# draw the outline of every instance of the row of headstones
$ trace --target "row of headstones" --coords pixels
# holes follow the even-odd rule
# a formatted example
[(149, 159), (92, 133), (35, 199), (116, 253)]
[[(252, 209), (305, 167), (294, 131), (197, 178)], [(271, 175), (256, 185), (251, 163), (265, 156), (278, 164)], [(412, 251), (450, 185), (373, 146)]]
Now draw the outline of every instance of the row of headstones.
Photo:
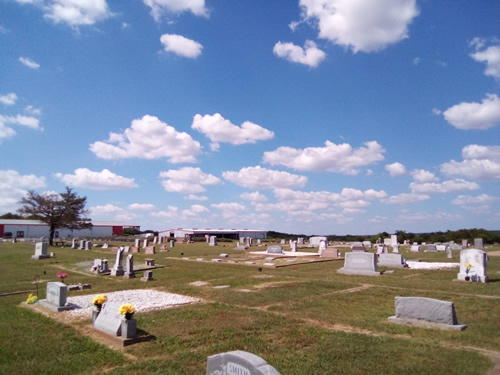
[[(114, 265), (110, 272), (110, 276), (122, 276), (125, 278), (135, 278), (134, 263), (133, 258), (133, 254), (129, 254), (126, 259), (125, 271), (122, 264), (123, 258), (124, 248), (119, 248), (117, 251)], [(107, 260), (99, 259), (95, 259), (93, 267), (92, 266), (91, 271), (100, 273), (109, 271)], [(140, 279), (143, 281), (147, 281), (152, 280), (152, 271), (145, 271), (143, 277)]]
[[(140, 248), (136, 246), (125, 246), (121, 247), (112, 247), (111, 251), (113, 252), (111, 253), (117, 253), (118, 249), (123, 249), (125, 253), (140, 253)], [(147, 246), (144, 250), (144, 254), (147, 255), (152, 255), (156, 254), (156, 246), (152, 245), (154, 246)], [(168, 252), (168, 247), (165, 245), (161, 245), (159, 249), (160, 252)]]
[[(351, 252), (345, 254), (345, 260), (344, 267), (340, 268), (337, 272), (342, 274), (355, 275), (360, 275), (377, 276), (382, 274), (378, 270), (378, 266), (403, 268), (407, 265), (401, 254), (380, 254), (377, 261), (377, 254), (365, 252)], [(487, 270), (487, 264), (488, 256), (486, 252), (478, 249), (469, 249), (460, 251), (460, 270), (457, 276), (457, 280), (480, 282), (484, 283), (488, 281)]]
[(87, 240), (80, 240), (76, 238), (73, 238), (71, 248), (75, 249), (84, 250), (91, 250), (93, 246), (92, 242)]

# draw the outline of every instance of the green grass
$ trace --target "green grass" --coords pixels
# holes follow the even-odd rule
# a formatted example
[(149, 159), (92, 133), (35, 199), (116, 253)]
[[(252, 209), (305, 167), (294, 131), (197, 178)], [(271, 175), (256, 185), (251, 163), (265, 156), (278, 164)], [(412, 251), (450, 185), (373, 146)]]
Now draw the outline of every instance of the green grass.
[[(220, 264), (209, 262), (221, 253), (229, 253), (229, 259), (244, 262), (249, 253), (235, 250), (233, 245), (225, 243), (213, 248), (204, 243), (178, 244), (168, 252), (147, 256), (138, 253), (133, 258), (136, 266), (143, 264), (145, 258), (155, 258), (156, 263), (166, 267), (154, 270), (155, 281), (145, 284), (136, 279), (127, 279), (91, 274), (86, 263), (98, 257), (107, 258), (111, 267), (115, 257), (111, 252), (98, 249), (87, 251), (50, 247), (57, 257), (43, 260), (31, 260), (34, 244), (0, 243), (0, 293), (35, 290), (34, 277), (40, 277), (39, 294), (44, 297), (46, 282), (57, 281), (56, 272), (68, 272), (66, 283), (91, 283), (92, 290), (70, 292), (70, 296), (148, 287), (202, 298), (202, 303), (136, 315), (138, 328), (153, 336), (153, 340), (139, 343), (121, 350), (111, 349), (80, 333), (90, 322), (80, 321), (64, 325), (33, 311), (19, 306), (27, 294), (0, 297), (3, 315), (0, 324), (0, 374), (110, 373), (115, 374), (204, 374), (208, 355), (234, 350), (245, 350), (262, 357), (282, 374), (428, 374), (435, 373), (458, 374), (487, 374), (494, 363), (473, 347), (500, 352), (500, 275), (495, 272), (500, 269), (500, 257), (491, 256), (488, 265), (490, 282), (486, 284), (455, 282), (457, 269), (436, 271), (403, 269), (377, 277), (339, 275), (336, 270), (344, 265), (342, 261), (308, 264), (275, 269), (239, 264)], [(395, 296), (419, 296), (454, 302), (459, 323), (469, 326), (464, 332), (440, 330), (392, 324), (386, 319), (394, 314), (394, 300)], [(444, 253), (411, 253), (403, 246), (402, 252), (406, 259), (440, 262), (449, 262)], [(206, 281), (208, 285), (200, 287), (189, 285), (194, 281)], [(455, 251), (453, 262), (459, 262), (459, 252)], [(254, 246), (251, 250), (260, 251), (264, 248)], [(230, 286), (225, 289), (213, 288), (222, 285)], [(205, 262), (196, 261), (200, 256)]]

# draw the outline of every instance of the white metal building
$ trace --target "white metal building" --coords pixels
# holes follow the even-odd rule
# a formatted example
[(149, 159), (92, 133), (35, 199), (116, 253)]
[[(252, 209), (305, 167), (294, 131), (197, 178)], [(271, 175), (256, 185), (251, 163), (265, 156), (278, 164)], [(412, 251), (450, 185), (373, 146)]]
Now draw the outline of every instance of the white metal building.
[(240, 238), (245, 237), (249, 237), (253, 239), (267, 239), (267, 231), (260, 230), (240, 229), (226, 229), (218, 228), (220, 229), (204, 228), (192, 228), (188, 229), (184, 228), (177, 228), (158, 232), (159, 236), (172, 237), (185, 239), (189, 236), (198, 237), (204, 237), (207, 235), (211, 236), (215, 236), (219, 238), (225, 238), (238, 240)]
[[(49, 238), (49, 226), (41, 221), (35, 220), (20, 220), (0, 219), (0, 238), (4, 237), (15, 238)], [(64, 228), (58, 228), (55, 234), (55, 238), (93, 237), (106, 237), (116, 235), (118, 236), (123, 235), (123, 228), (135, 228), (140, 229), (139, 225), (123, 222), (109, 222), (98, 221), (92, 222), (93, 226), (91, 228), (76, 230), (72, 230)]]

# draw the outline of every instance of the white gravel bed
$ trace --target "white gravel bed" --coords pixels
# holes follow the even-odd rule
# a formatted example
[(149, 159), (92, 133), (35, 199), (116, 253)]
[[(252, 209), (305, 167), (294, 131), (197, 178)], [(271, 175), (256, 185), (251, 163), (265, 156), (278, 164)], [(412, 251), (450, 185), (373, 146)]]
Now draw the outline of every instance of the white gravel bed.
[(91, 317), (94, 306), (92, 302), (95, 296), (105, 294), (108, 301), (120, 304), (127, 304), (129, 303), (133, 305), (137, 313), (165, 309), (178, 305), (200, 302), (200, 299), (188, 296), (158, 291), (150, 289), (136, 289), (134, 290), (128, 290), (106, 293), (101, 293), (71, 297), (67, 297), (67, 303), (76, 307), (75, 309), (66, 311), (61, 313), (73, 318), (82, 318)]
[(424, 262), (410, 261), (406, 261), (410, 269), (434, 269), (453, 268), (458, 267), (461, 265), (458, 263), (453, 263), (431, 262)]

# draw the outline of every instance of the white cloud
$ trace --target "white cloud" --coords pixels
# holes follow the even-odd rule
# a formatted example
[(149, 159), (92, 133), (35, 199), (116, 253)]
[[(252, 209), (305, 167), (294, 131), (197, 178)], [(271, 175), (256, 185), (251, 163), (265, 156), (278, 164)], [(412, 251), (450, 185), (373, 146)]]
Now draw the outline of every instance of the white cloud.
[(500, 79), (500, 46), (491, 46), (486, 49), (482, 51), (478, 51), (470, 55), (474, 60), (481, 62), (486, 62), (487, 66), (484, 72), (485, 75), (491, 76), (497, 79)]
[(156, 209), (154, 205), (152, 204), (148, 204), (132, 203), (134, 204), (129, 204), (128, 207), (129, 210), (140, 211), (151, 211)]
[(440, 180), (431, 172), (425, 170), (419, 169), (421, 170), (415, 170), (411, 172), (412, 175), (414, 180), (419, 183), (434, 182), (436, 182)]
[(313, 20), (319, 29), (319, 38), (329, 39), (332, 43), (351, 48), (355, 54), (357, 51), (370, 52), (381, 50), (408, 37), (408, 26), (419, 13), (415, 0), (372, 0), (368, 1), (362, 0), (300, 0), (304, 20)]
[(233, 218), (240, 215), (246, 210), (245, 206), (238, 203), (233, 202), (229, 203), (223, 202), (225, 203), (213, 204), (210, 206), (212, 207), (222, 211), (222, 216), (225, 218)]
[(189, 209), (182, 210), (181, 215), (188, 218), (197, 218), (201, 216), (203, 214), (209, 213), (210, 212), (208, 208), (204, 206), (200, 205), (191, 205)]
[(190, 194), (184, 197), (184, 198), (189, 200), (206, 201), (208, 200), (208, 197), (204, 196), (202, 196), (194, 194)]
[(106, 0), (52, 0), (44, 8), (45, 12), (44, 17), (50, 19), (56, 23), (64, 23), (70, 26), (92, 25), (98, 22), (109, 18), (112, 14), (109, 9)]
[(30, 114), (34, 116), (40, 116), (42, 113), (41, 109), (33, 107), (32, 105), (27, 105), (24, 110)]
[(172, 13), (177, 14), (188, 11), (193, 13), (194, 15), (208, 17), (208, 11), (205, 6), (205, 0), (144, 0), (144, 5), (151, 7), (151, 14), (157, 23), (160, 21), (163, 14), (168, 13)]
[(14, 105), (16, 102), (18, 98), (16, 94), (14, 93), (10, 93), (2, 96), (0, 96), (0, 103), (2, 103), (6, 105)]
[(386, 151), (375, 141), (365, 142), (366, 147), (361, 147), (357, 149), (353, 149), (349, 144), (344, 144), (338, 145), (326, 140), (325, 147), (311, 147), (303, 149), (296, 149), (289, 147), (279, 147), (276, 151), (264, 152), (263, 161), (272, 165), (282, 165), (296, 170), (315, 171), (325, 171), (341, 173), (349, 175), (354, 175), (358, 174), (360, 168), (384, 159), (383, 153)]
[(396, 163), (389, 164), (385, 166), (385, 169), (389, 172), (391, 177), (397, 177), (402, 176), (406, 174), (406, 169), (404, 165), (398, 162), (394, 162)]
[(180, 35), (172, 34), (165, 34), (160, 37), (160, 42), (164, 45), (164, 49), (166, 52), (170, 52), (182, 57), (191, 58), (195, 59), (202, 54), (203, 46), (199, 43), (190, 39), (184, 37)]
[(196, 157), (201, 151), (201, 147), (199, 142), (193, 140), (189, 134), (182, 132), (177, 132), (174, 127), (170, 126), (153, 116), (146, 115), (141, 119), (133, 120), (130, 128), (127, 128), (123, 134), (111, 133), (109, 138), (106, 142), (99, 141), (90, 145), (90, 150), (96, 154), (99, 158), (112, 160), (129, 158), (152, 159), (168, 158), (169, 162), (174, 163), (191, 163), (196, 162)]
[(489, 146), (469, 145), (463, 148), (462, 153), (463, 161), (459, 162), (452, 160), (450, 162), (442, 164), (440, 168), (442, 173), (448, 176), (461, 176), (478, 180), (500, 180), (500, 146)]
[(95, 190), (124, 190), (134, 188), (138, 186), (135, 182), (133, 178), (128, 178), (117, 175), (106, 169), (104, 169), (100, 172), (95, 172), (85, 168), (79, 168), (75, 170), (74, 174), (68, 174), (56, 173), (55, 176), (67, 185), (75, 187), (89, 188)]
[(480, 129), (482, 130), (491, 128), (500, 124), (500, 98), (495, 94), (486, 94), (486, 98), (482, 100), (482, 103), (471, 102), (473, 103), (465, 102), (452, 106), (442, 113), (447, 122), (459, 129)]
[(40, 66), (41, 65), (37, 63), (29, 58), (23, 57), (19, 57), (19, 59), (18, 60), (24, 65), (31, 69), (38, 69)]
[(412, 61), (415, 66), (418, 66), (422, 61), (422, 59), (418, 57), (415, 57)]
[(427, 182), (423, 183), (417, 182), (411, 182), (410, 187), (411, 191), (416, 194), (434, 194), (447, 193), (461, 191), (467, 191), (476, 190), (480, 188), (480, 187), (477, 183), (468, 181), (461, 179), (454, 179), (441, 182)]
[(254, 167), (248, 167), (242, 168), (239, 172), (231, 171), (227, 171), (222, 174), (223, 178), (239, 186), (254, 189), (270, 189), (288, 187), (286, 188), (295, 187), (304, 187), (307, 182), (307, 177), (291, 174), (287, 172), (272, 170), (258, 166)]
[(303, 48), (292, 43), (284, 43), (280, 42), (276, 43), (273, 49), (273, 53), (277, 56), (285, 59), (291, 62), (299, 63), (305, 65), (315, 68), (325, 59), (326, 55), (322, 50), (318, 49), (316, 45), (313, 41), (307, 40)]
[(91, 207), (89, 209), (93, 215), (105, 216), (117, 214), (121, 214), (126, 213), (124, 209), (118, 206), (109, 203), (104, 205), (99, 205)]
[(423, 194), (401, 193), (402, 194), (394, 195), (382, 200), (382, 202), (387, 204), (404, 205), (412, 204), (424, 201), (429, 199), (431, 198), (427, 195)]
[(371, 223), (380, 224), (378, 223), (383, 223), (387, 221), (388, 217), (377, 215), (367, 220), (367, 222)]
[(12, 116), (6, 116), (0, 115), (0, 139), (5, 138), (13, 137), (16, 133), (12, 128), (6, 125), (19, 125), (27, 127), (36, 130), (43, 130), (39, 125), (39, 120), (33, 117), (20, 115)]
[(221, 183), (221, 180), (216, 176), (202, 172), (200, 168), (185, 167), (180, 169), (161, 172), (159, 176), (162, 180), (161, 182), (166, 191), (187, 194), (194, 194), (206, 191), (204, 185), (216, 185)]
[(500, 197), (493, 197), (486, 194), (483, 194), (475, 197), (463, 195), (459, 195), (457, 198), (452, 201), (452, 204), (463, 206), (487, 206), (496, 202), (500, 201)]
[(268, 198), (263, 194), (257, 191), (255, 192), (247, 192), (240, 194), (240, 198), (246, 200), (250, 201), (251, 203), (255, 203), (264, 202), (268, 200)]
[(14, 170), (0, 170), (0, 212), (14, 212), (20, 207), (18, 203), (26, 194), (28, 190), (42, 188), (46, 186), (46, 181), (45, 177), (40, 177), (33, 174), (26, 175), (22, 175), (18, 172)]
[(239, 145), (253, 143), (263, 140), (268, 140), (274, 138), (274, 134), (275, 133), (249, 121), (245, 121), (240, 127), (233, 124), (218, 113), (215, 114), (202, 116), (198, 114), (194, 116), (193, 122), (191, 127), (207, 136), (212, 142), (212, 149), (218, 149), (218, 143), (230, 143), (234, 145)]

